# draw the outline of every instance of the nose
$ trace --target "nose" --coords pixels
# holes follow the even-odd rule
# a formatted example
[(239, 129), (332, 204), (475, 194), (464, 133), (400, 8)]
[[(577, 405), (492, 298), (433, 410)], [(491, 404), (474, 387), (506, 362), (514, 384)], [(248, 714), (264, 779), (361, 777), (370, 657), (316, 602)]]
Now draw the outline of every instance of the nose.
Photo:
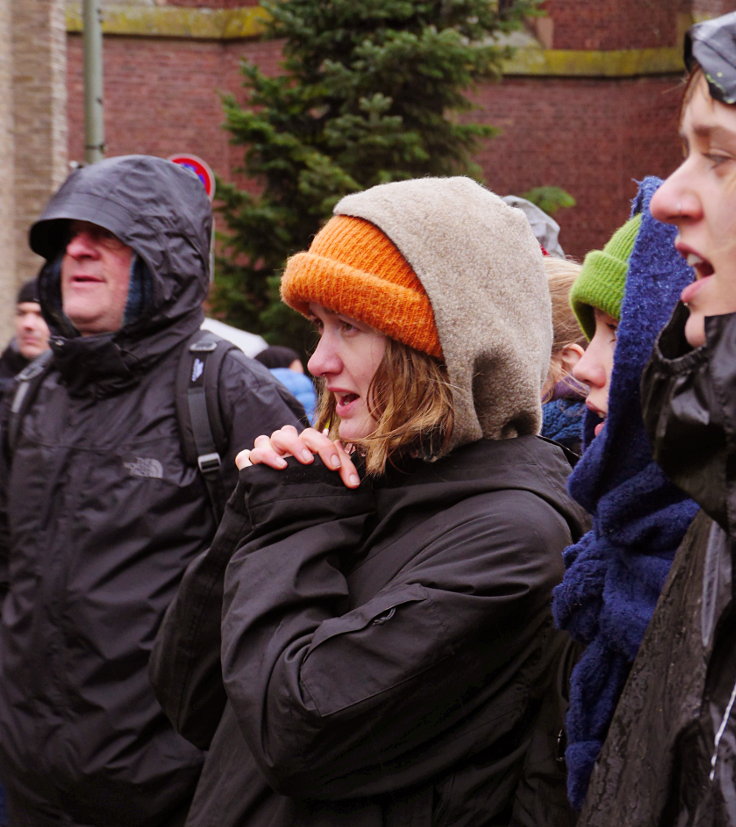
[(693, 188), (688, 184), (689, 168), (689, 157), (668, 177), (655, 193), (651, 200), (650, 207), (652, 215), (658, 220), (667, 223), (678, 225), (685, 221), (701, 217), (701, 203)]
[(68, 242), (66, 248), (66, 253), (73, 258), (77, 259), (82, 258), (96, 257), (98, 252), (94, 237), (88, 229), (74, 229)]
[(585, 384), (592, 388), (601, 388), (605, 386), (606, 382), (606, 372), (605, 367), (600, 360), (596, 358), (596, 350), (595, 346), (592, 342), (572, 369), (572, 375), (576, 380)]
[(342, 364), (332, 336), (325, 330), (321, 335), (320, 339), (307, 364), (308, 369), (311, 374), (316, 377), (339, 374), (342, 369)]

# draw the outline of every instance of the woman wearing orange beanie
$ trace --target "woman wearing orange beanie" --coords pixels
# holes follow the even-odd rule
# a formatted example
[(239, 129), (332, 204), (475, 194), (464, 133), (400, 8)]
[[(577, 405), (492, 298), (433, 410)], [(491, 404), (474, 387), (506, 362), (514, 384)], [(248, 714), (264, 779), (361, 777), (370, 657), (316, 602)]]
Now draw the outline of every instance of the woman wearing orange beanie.
[(282, 281), (283, 300), (313, 321), (320, 339), (308, 366), (322, 384), (317, 426), (301, 433), (287, 428), (259, 440), (243, 459), (239, 483), (212, 548), (189, 568), (156, 644), (151, 673), (163, 706), (182, 734), (209, 751), (187, 825), (438, 825), (565, 824), (564, 782), (545, 736), (530, 745), (563, 638), (551, 628), (550, 591), (562, 575), (560, 550), (579, 534), (578, 512), (564, 491), (569, 468), (560, 448), (539, 438), (540, 392), (550, 358), (550, 308), (540, 249), (523, 214), (468, 178), (448, 178), (390, 183), (344, 198), (308, 250), (289, 259)]

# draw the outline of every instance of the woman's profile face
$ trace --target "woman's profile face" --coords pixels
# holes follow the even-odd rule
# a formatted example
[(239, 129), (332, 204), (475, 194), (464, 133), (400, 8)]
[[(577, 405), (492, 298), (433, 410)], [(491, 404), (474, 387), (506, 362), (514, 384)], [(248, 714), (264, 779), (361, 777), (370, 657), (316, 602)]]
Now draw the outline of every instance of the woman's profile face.
[(723, 104), (711, 98), (705, 78), (701, 75), (694, 83), (683, 110), (680, 131), (685, 153), (685, 160), (666, 180), (652, 198), (651, 211), (655, 218), (676, 225), (679, 231), (674, 245), (694, 269), (696, 280), (682, 291), (681, 300), (688, 305), (690, 315), (685, 330), (686, 339), (694, 347), (705, 342), (704, 317), (736, 312), (736, 106)]
[(618, 320), (599, 309), (594, 307), (595, 332), (586, 350), (572, 369), (572, 374), (576, 380), (587, 385), (589, 389), (586, 399), (586, 406), (602, 420), (595, 428), (595, 436), (599, 434), (603, 427), (608, 410), (608, 400), (618, 326)]
[(310, 374), (324, 379), (326, 388), (335, 398), (337, 415), (340, 419), (338, 433), (341, 440), (349, 442), (369, 436), (375, 430), (376, 422), (368, 407), (368, 391), (374, 375), (383, 358), (386, 349), (387, 337), (364, 324), (312, 302), (309, 306), (311, 316), (320, 336), (317, 346), (308, 363)]

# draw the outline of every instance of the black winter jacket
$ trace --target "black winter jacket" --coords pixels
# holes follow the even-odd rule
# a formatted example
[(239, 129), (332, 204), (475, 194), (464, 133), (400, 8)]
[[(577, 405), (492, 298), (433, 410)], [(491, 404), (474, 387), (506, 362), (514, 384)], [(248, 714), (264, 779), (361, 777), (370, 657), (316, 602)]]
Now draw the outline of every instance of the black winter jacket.
[(15, 376), (29, 364), (29, 360), (24, 357), (18, 349), (14, 339), (12, 339), (0, 355), (0, 394), (13, 385)]
[(683, 329), (689, 313), (681, 304), (660, 336), (642, 380), (644, 418), (653, 441), (655, 457), (667, 474), (703, 508), (684, 538), (624, 690), (593, 776), (580, 825), (624, 824), (628, 827), (679, 827), (683, 825), (714, 827), (736, 824), (736, 645), (736, 627), (734, 565), (736, 558), (736, 444), (736, 314), (706, 318), (706, 344), (694, 350), (686, 342)]
[[(416, 462), (349, 490), (325, 467), (292, 465), (284, 472), (258, 466), (244, 470), (212, 547), (187, 569), (179, 594), (167, 613), (150, 662), (157, 695), (179, 732), (210, 751), (188, 820), (190, 826), (333, 825), (498, 825), (511, 823), (514, 797), (525, 772), (524, 795), (516, 804), (519, 824), (564, 824), (565, 801), (530, 801), (543, 783), (542, 765), (553, 756), (549, 739), (533, 758), (527, 752), (534, 723), (565, 636), (550, 626), (550, 591), (562, 575), (561, 549), (579, 534), (578, 510), (564, 492), (569, 466), (557, 446), (532, 436), (468, 444), (435, 463)], [(551, 786), (565, 799), (560, 765)], [(218, 651), (228, 699), (223, 715)]]
[[(175, 376), (181, 347), (202, 322), (201, 304), (208, 287), (209, 205), (197, 179), (164, 160), (131, 156), (102, 162), (72, 175), (31, 233), (35, 248), (52, 259), (40, 276), (42, 307), (52, 329), (53, 366), (26, 416), (12, 457), (3, 456), (0, 467), (0, 775), (17, 810), (34, 825), (67, 823), (126, 827), (162, 825), (190, 799), (203, 761), (200, 752), (173, 731), (154, 698), (147, 677), (148, 657), (157, 628), (187, 564), (211, 541), (215, 528), (204, 483), (197, 469), (184, 463), (175, 408)], [(148, 265), (150, 301), (139, 318), (113, 335), (76, 336), (60, 305), (58, 269), (53, 262), (62, 217), (104, 222)], [(298, 425), (299, 407), (260, 364), (232, 352), (223, 363), (220, 400), (229, 430), (229, 453), (222, 468), (231, 491), (235, 481), (234, 454), (259, 435), (287, 422)]]

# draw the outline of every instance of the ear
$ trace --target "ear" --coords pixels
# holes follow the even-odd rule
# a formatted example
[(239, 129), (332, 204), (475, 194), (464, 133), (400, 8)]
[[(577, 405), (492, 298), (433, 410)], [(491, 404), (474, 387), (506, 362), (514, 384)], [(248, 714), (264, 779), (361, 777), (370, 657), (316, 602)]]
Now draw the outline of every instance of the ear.
[(573, 368), (581, 358), (585, 352), (583, 347), (576, 343), (568, 343), (558, 352), (560, 361), (563, 369), (567, 374), (571, 374)]

